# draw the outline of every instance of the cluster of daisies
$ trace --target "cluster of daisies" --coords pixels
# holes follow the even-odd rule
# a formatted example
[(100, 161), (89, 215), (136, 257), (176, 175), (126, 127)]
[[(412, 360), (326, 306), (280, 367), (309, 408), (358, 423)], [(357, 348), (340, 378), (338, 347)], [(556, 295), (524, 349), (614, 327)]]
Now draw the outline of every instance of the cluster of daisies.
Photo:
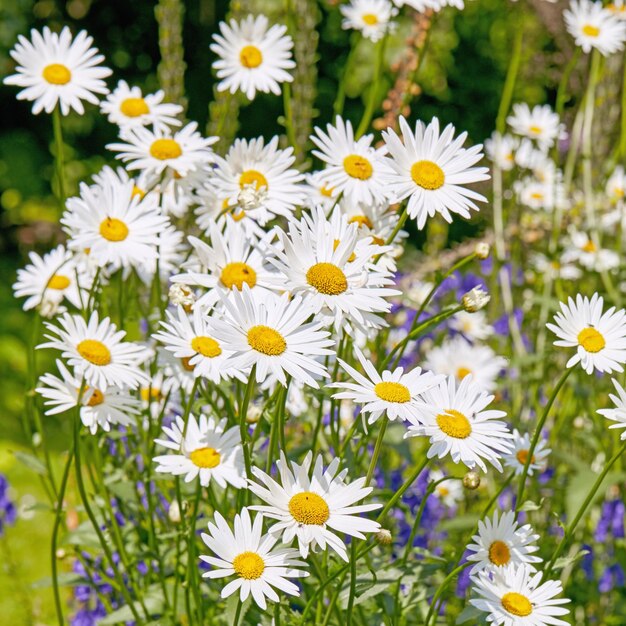
[[(484, 342), (494, 333), (481, 309), (487, 300), (480, 289), (469, 293), (450, 322), (454, 336), (428, 353), (421, 366), (406, 367), (401, 356), (412, 346), (410, 332), (401, 338), (389, 331), (388, 314), (400, 294), (395, 281), (405, 218), (423, 230), (429, 218), (468, 218), (486, 199), (473, 185), (490, 179), (480, 144), (466, 148), (467, 135), (434, 119), (428, 123), (399, 120), (399, 133), (388, 127), (378, 144), (372, 134), (359, 135), (341, 115), (309, 137), (321, 169), (305, 174), (297, 168), (293, 147), (279, 147), (279, 138), (236, 139), (223, 156), (212, 150), (219, 137), (203, 137), (195, 123), (181, 121), (182, 107), (121, 81), (110, 94), (104, 79), (111, 75), (87, 34), (43, 30), (21, 38), (11, 54), (19, 67), (5, 82), (23, 87), (17, 98), (33, 101), (33, 113), (83, 113), (84, 102), (95, 104), (119, 130), (119, 140), (106, 146), (125, 167), (105, 167), (65, 202), (61, 221), (67, 242), (42, 256), (32, 252), (13, 289), (45, 320), (46, 340), (37, 347), (58, 351), (57, 372), (43, 374), (37, 387), (49, 415), (75, 410), (91, 434), (119, 429), (161, 430), (155, 471), (237, 495), (237, 512), (230, 521), (217, 508), (202, 539), (212, 554), (200, 557), (211, 568), (203, 574), (208, 579), (234, 578), (220, 589), (223, 598), (237, 592), (242, 602), (251, 596), (260, 608), (280, 599), (277, 592), (299, 596), (297, 579), (308, 575), (309, 553), (323, 551), (349, 561), (345, 537), (362, 540), (381, 530), (381, 520), (362, 515), (383, 508), (379, 502), (361, 503), (372, 494), (370, 477), (349, 477), (332, 442), (336, 406), (349, 406), (349, 419), (340, 425), (345, 439), (380, 420), (404, 426), (404, 436), (428, 442), (426, 455), (486, 471), (488, 463), (501, 473), (504, 464), (519, 475), (543, 470), (549, 450), (543, 442), (532, 444), (529, 434), (509, 430), (505, 412), (492, 408), (497, 379), (508, 364)], [(476, 606), (494, 622), (508, 624), (564, 624), (560, 582), (540, 582), (537, 535), (529, 525), (520, 526), (513, 512), (482, 521), (470, 547)], [(264, 15), (222, 23), (212, 45), (219, 90), (255, 97), (257, 92), (280, 94), (282, 83), (291, 80), (293, 42), (284, 25), (271, 25)], [(565, 134), (557, 115), (548, 108), (517, 105), (508, 121), (515, 136), (493, 136), (486, 145), (488, 156), (504, 172), (516, 165), (533, 174), (516, 188), (521, 204), (547, 212), (568, 208), (560, 174), (548, 152)], [(566, 303), (549, 328), (558, 335), (557, 345), (577, 349), (566, 366), (580, 365), (587, 373), (621, 371), (626, 358), (626, 312), (603, 309), (603, 300), (596, 295)], [(333, 450), (329, 466), (321, 453), (308, 452), (301, 464), (287, 457), (290, 448), (262, 435), (265, 406), (282, 404), (290, 417), (318, 415), (317, 438), (308, 448)], [(604, 55), (624, 45), (607, 42), (626, 29), (620, 16), (587, 2), (575, 2), (565, 16), (571, 28), (586, 16), (581, 31)], [(341, 8), (347, 26), (376, 41), (389, 32), (398, 9), (385, 0), (354, 0)], [(590, 235), (573, 259), (588, 268), (610, 267), (610, 259)], [(616, 380), (615, 408), (601, 411), (617, 427), (626, 426), (626, 393)], [(413, 0), (403, 3), (419, 11), (438, 11), (448, 4), (463, 9), (463, 0)], [(626, 178), (618, 168), (606, 186), (621, 203)], [(139, 330), (124, 316), (125, 306), (130, 302), (142, 313)], [(571, 230), (572, 241), (585, 235)]]

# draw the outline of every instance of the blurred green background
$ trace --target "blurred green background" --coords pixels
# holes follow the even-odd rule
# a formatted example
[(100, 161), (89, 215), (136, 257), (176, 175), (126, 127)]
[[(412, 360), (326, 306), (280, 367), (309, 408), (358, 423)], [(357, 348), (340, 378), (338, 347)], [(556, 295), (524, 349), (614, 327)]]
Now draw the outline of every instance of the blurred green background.
[[(18, 267), (24, 264), (29, 250), (44, 252), (63, 240), (58, 222), (60, 211), (52, 193), (51, 121), (47, 115), (32, 116), (29, 103), (16, 101), (16, 89), (0, 85), (0, 234), (0, 471), (8, 476), (22, 513), (17, 528), (9, 528), (0, 540), (0, 622), (8, 624), (53, 623), (50, 591), (45, 588), (32, 591), (30, 584), (49, 575), (48, 541), (51, 515), (31, 508), (44, 495), (35, 473), (15, 459), (13, 452), (27, 447), (29, 435), (21, 420), (29, 385), (26, 379), (26, 352), (34, 316), (22, 313), (20, 303), (13, 299), (11, 287)], [(524, 20), (527, 31), (521, 77), (515, 96), (532, 104), (551, 100), (561, 68), (570, 51), (560, 23), (554, 19), (559, 9), (538, 13), (528, 4), (522, 16), (512, 13), (512, 4), (504, 0), (475, 0), (462, 12), (447, 10), (437, 17), (429, 50), (418, 79), (422, 92), (412, 103), (412, 117), (428, 119), (435, 115), (469, 132), (472, 143), (480, 142), (492, 132), (507, 66), (513, 30)], [(112, 89), (120, 78), (149, 92), (158, 88), (159, 38), (154, 1), (71, 0), (67, 2), (15, 0), (0, 0), (0, 78), (14, 71), (9, 52), (19, 35), (47, 25), (56, 31), (67, 23), (75, 32), (86, 28), (106, 57), (106, 64), (115, 71), (108, 84)], [(184, 4), (185, 88), (188, 101), (187, 117), (206, 129), (214, 83), (209, 43), (219, 21), (227, 15), (230, 5), (224, 0), (187, 0)], [(116, 138), (116, 129), (90, 105), (85, 116), (72, 115), (64, 120), (69, 193), (75, 193), (79, 183), (113, 160), (103, 146)], [(315, 124), (327, 123), (332, 117), (332, 105), (350, 44), (350, 34), (342, 29), (337, 3), (309, 1), (319, 10), (318, 83)], [(275, 120), (282, 114), (282, 99), (261, 95), (241, 114), (239, 136), (270, 136), (282, 130)], [(356, 123), (360, 119), (374, 66), (374, 45), (362, 40), (359, 52), (360, 63), (348, 82), (345, 115)], [(43, 426), (56, 452), (55, 463), (59, 464), (70, 433), (59, 419), (48, 419)], [(387, 49), (389, 65), (402, 51), (410, 20), (405, 17)], [(254, 10), (280, 19), (282, 0), (249, 1)], [(481, 217), (476, 224), (457, 223), (450, 232), (455, 240), (484, 226)], [(393, 83), (393, 75), (388, 71), (383, 85), (386, 91)], [(232, 8), (244, 13), (248, 5), (239, 3)]]

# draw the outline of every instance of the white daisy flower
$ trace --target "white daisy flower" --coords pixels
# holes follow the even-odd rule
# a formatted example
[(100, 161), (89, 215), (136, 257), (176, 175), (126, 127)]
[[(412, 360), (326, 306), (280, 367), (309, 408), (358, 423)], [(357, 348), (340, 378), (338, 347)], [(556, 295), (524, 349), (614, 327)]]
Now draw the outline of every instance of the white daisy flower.
[(565, 188), (562, 182), (562, 175), (560, 171), (549, 170), (544, 177), (540, 179), (533, 176), (526, 177), (520, 180), (515, 181), (513, 187), (518, 197), (520, 203), (534, 210), (544, 210), (550, 212), (556, 207), (564, 209), (568, 206), (568, 201)]
[(511, 564), (497, 570), (480, 572), (474, 580), (473, 590), (480, 598), (469, 600), (473, 606), (486, 613), (488, 622), (504, 626), (568, 626), (569, 623), (557, 617), (568, 614), (569, 610), (558, 605), (569, 603), (569, 599), (559, 599), (555, 598), (563, 591), (561, 581), (547, 581), (541, 584), (542, 572), (535, 573), (526, 565)]
[(108, 90), (103, 79), (113, 72), (109, 69), (99, 65), (104, 59), (92, 45), (93, 39), (83, 30), (73, 39), (68, 27), (63, 28), (60, 34), (51, 32), (48, 27), (44, 27), (42, 33), (31, 29), (31, 41), (20, 34), (15, 48), (9, 52), (17, 64), (17, 73), (5, 78), (4, 83), (25, 88), (16, 95), (19, 100), (27, 100), (33, 102), (33, 113), (38, 114), (43, 110), (47, 113), (52, 113), (58, 103), (62, 115), (68, 115), (72, 109), (82, 115), (84, 111), (83, 100), (95, 104), (99, 103), (96, 94), (107, 94)]
[(570, 297), (567, 304), (560, 303), (561, 311), (554, 316), (554, 324), (548, 323), (547, 327), (557, 335), (558, 339), (553, 345), (565, 347), (576, 347), (576, 354), (569, 359), (565, 367), (571, 368), (578, 363), (590, 375), (595, 369), (599, 372), (623, 372), (622, 366), (626, 361), (626, 313), (622, 308), (618, 311), (613, 307), (603, 313), (603, 299), (595, 292), (591, 299), (578, 294), (575, 301)]
[(250, 15), (238, 22), (231, 18), (230, 23), (220, 22), (220, 34), (213, 34), (214, 43), (209, 47), (220, 58), (212, 64), (221, 82), (217, 86), (218, 91), (243, 92), (250, 100), (254, 99), (257, 91), (281, 95), (280, 83), (293, 81), (293, 77), (286, 71), (295, 68), (295, 63), (292, 58), (293, 41), (284, 25), (274, 25), (268, 29), (269, 22), (266, 16), (262, 15), (255, 16)]
[(519, 144), (519, 140), (507, 134), (502, 136), (495, 130), (491, 137), (485, 141), (485, 152), (488, 158), (502, 170), (507, 171), (511, 170), (515, 164), (515, 154)]
[(389, 171), (384, 156), (387, 152), (385, 147), (375, 149), (371, 145), (375, 136), (368, 134), (356, 140), (351, 123), (337, 116), (335, 126), (328, 124), (325, 132), (317, 126), (314, 130), (316, 134), (309, 137), (319, 150), (313, 150), (313, 154), (328, 165), (323, 174), (329, 186), (349, 201), (368, 204), (386, 202), (388, 195), (383, 176)]
[(187, 367), (191, 368), (194, 376), (208, 379), (215, 383), (233, 376), (243, 379), (239, 371), (228, 366), (228, 358), (232, 353), (224, 350), (218, 341), (212, 337), (211, 323), (200, 308), (196, 308), (191, 318), (180, 305), (176, 315), (166, 310), (167, 320), (159, 323), (164, 328), (153, 335), (154, 339), (161, 342), (166, 350), (172, 353), (174, 357), (182, 359)]
[(121, 139), (127, 143), (113, 143), (106, 146), (109, 150), (120, 152), (116, 157), (129, 165), (125, 166), (130, 170), (140, 170), (150, 176), (159, 176), (165, 172), (174, 176), (186, 176), (189, 172), (204, 168), (213, 162), (215, 156), (209, 146), (218, 141), (217, 137), (203, 138), (197, 130), (197, 125), (194, 121), (172, 134), (171, 129), (150, 130), (144, 127), (138, 127), (127, 130)]
[(147, 259), (135, 267), (137, 274), (145, 285), (150, 285), (158, 269), (160, 279), (164, 282), (171, 278), (172, 274), (178, 270), (183, 262), (189, 247), (184, 242), (184, 234), (180, 231), (170, 224), (163, 229), (158, 233), (155, 245), (158, 251), (158, 257)]
[[(515, 152), (515, 163), (518, 167), (531, 170), (536, 177), (541, 180), (547, 178), (545, 172), (552, 172), (556, 169), (556, 165), (549, 156), (546, 149), (542, 148), (542, 144), (535, 145), (534, 141), (527, 137), (523, 137), (520, 142), (518, 148)], [(539, 127), (535, 127), (535, 133), (532, 133), (529, 126), (526, 131), (530, 134), (536, 134)], [(566, 133), (564, 133), (558, 138), (564, 138)], [(531, 112), (528, 108), (528, 116)]]
[(298, 552), (293, 549), (273, 549), (278, 538), (269, 534), (262, 535), (263, 516), (258, 514), (252, 523), (247, 507), (234, 517), (234, 534), (223, 517), (219, 512), (215, 512), (214, 521), (208, 523), (209, 534), (202, 533), (202, 540), (216, 556), (201, 555), (200, 559), (214, 568), (202, 574), (204, 578), (217, 579), (235, 575), (237, 578), (226, 585), (221, 592), (221, 597), (226, 598), (239, 589), (240, 602), (244, 602), (251, 595), (258, 606), (263, 610), (267, 609), (266, 597), (274, 602), (281, 601), (273, 587), (291, 596), (300, 596), (299, 588), (288, 579), (308, 576), (308, 572), (302, 569), (306, 564), (298, 559)]
[(552, 259), (542, 253), (536, 252), (531, 254), (530, 259), (530, 263), (539, 275), (552, 277), (552, 279), (559, 277), (565, 280), (576, 280), (582, 276), (582, 270), (571, 262), (564, 259), (562, 254), (561, 259)]
[(339, 192), (328, 184), (324, 171), (317, 171), (310, 174), (305, 174), (305, 183), (303, 187), (306, 195), (304, 202), (307, 207), (312, 210), (319, 206), (327, 213), (337, 204), (339, 196)]
[(349, 4), (340, 6), (340, 10), (344, 18), (342, 22), (342, 28), (360, 31), (364, 37), (373, 41), (377, 41), (387, 32), (394, 29), (395, 24), (391, 19), (397, 15), (398, 11), (389, 0), (351, 0)]
[(603, 56), (607, 56), (623, 49), (626, 38), (626, 24), (612, 12), (603, 6), (602, 2), (598, 1), (594, 2), (590, 0), (572, 0), (568, 9), (564, 11), (563, 15), (568, 32), (573, 36), (577, 45), (582, 48), (584, 53), (589, 53), (593, 49), (597, 49)]
[(307, 558), (310, 549), (318, 547), (322, 549), (331, 548), (344, 560), (348, 561), (346, 546), (334, 531), (365, 540), (365, 533), (375, 533), (381, 528), (377, 522), (364, 518), (358, 514), (380, 509), (381, 504), (353, 505), (372, 493), (372, 487), (365, 487), (366, 478), (360, 478), (347, 485), (344, 481), (347, 469), (338, 473), (340, 460), (336, 457), (324, 471), (322, 455), (317, 456), (311, 475), (312, 453), (308, 453), (301, 466), (292, 461), (290, 469), (283, 452), (277, 464), (280, 476), (280, 483), (258, 468), (253, 466), (252, 473), (262, 485), (249, 479), (249, 489), (268, 505), (249, 507), (276, 521), (269, 529), (271, 535), (281, 535), (284, 544), (291, 544), (296, 537), (302, 558)]
[(609, 271), (617, 268), (620, 264), (620, 257), (615, 251), (608, 249), (598, 247), (592, 236), (585, 232), (570, 228), (569, 233), (569, 245), (564, 252), (561, 259), (566, 263), (575, 261), (585, 268), (598, 272)]
[(615, 0), (607, 4), (605, 8), (615, 15), (619, 19), (626, 20), (626, 4), (625, 0)]
[(41, 344), (36, 348), (50, 348), (62, 351), (62, 355), (74, 369), (77, 377), (84, 378), (86, 384), (103, 392), (110, 386), (136, 388), (148, 379), (138, 366), (147, 356), (146, 349), (138, 344), (122, 341), (126, 331), (118, 331), (116, 326), (108, 317), (99, 322), (98, 314), (95, 310), (87, 323), (81, 316), (64, 313), (58, 320), (59, 326), (51, 323), (44, 323), (51, 334), (45, 335), (49, 342)]
[(227, 419), (223, 418), (218, 422), (212, 417), (201, 414), (198, 421), (191, 413), (186, 422), (178, 416), (170, 427), (164, 426), (163, 431), (167, 438), (154, 440), (156, 443), (175, 452), (175, 454), (156, 456), (153, 460), (157, 465), (156, 471), (184, 477), (186, 484), (199, 477), (200, 483), (203, 487), (208, 487), (212, 479), (223, 489), (229, 484), (237, 488), (246, 487), (244, 461), (239, 429), (237, 426), (225, 430)]
[[(304, 203), (304, 188), (299, 184), (305, 177), (291, 166), (296, 162), (292, 147), (282, 150), (278, 149), (278, 136), (274, 136), (266, 146), (262, 137), (250, 140), (236, 139), (224, 158), (217, 156), (215, 169), (211, 181), (217, 195), (226, 200), (228, 206), (239, 205), (246, 215), (262, 225), (277, 215), (291, 217), (296, 206)], [(249, 187), (262, 193), (253, 207), (242, 207), (238, 200), (242, 191)]]
[(493, 334), (494, 330), (487, 320), (487, 316), (485, 311), (478, 311), (471, 313), (463, 310), (454, 315), (449, 322), (450, 327), (457, 332), (462, 334), (466, 338), (472, 341), (483, 340), (487, 339)]
[(517, 103), (513, 105), (513, 113), (507, 118), (507, 122), (515, 134), (535, 140), (544, 151), (552, 147), (556, 141), (565, 137), (564, 125), (560, 123), (559, 116), (551, 109), (549, 105), (537, 105), (531, 110), (527, 103)]
[(532, 554), (540, 550), (536, 543), (540, 536), (534, 533), (530, 524), (518, 526), (515, 511), (504, 512), (500, 518), (498, 510), (493, 513), (493, 519), (488, 517), (478, 522), (478, 533), (471, 538), (476, 543), (470, 543), (466, 549), (472, 553), (467, 557), (468, 561), (475, 563), (469, 572), (472, 576), (480, 571), (498, 569), (511, 564), (517, 565), (527, 564), (530, 570), (535, 571), (534, 563), (540, 563), (542, 559)]
[(384, 299), (401, 293), (387, 287), (393, 283), (389, 273), (372, 262), (372, 256), (383, 250), (369, 242), (358, 243), (357, 226), (348, 226), (346, 217), (338, 216), (339, 224), (334, 225), (324, 217), (321, 207), (314, 214), (312, 219), (305, 215), (300, 222), (290, 221), (288, 234), (279, 229), (279, 239), (285, 252), (276, 250), (276, 260), (270, 260), (285, 277), (287, 287), (293, 294), (301, 294), (306, 302), (310, 304), (314, 312), (330, 317), (329, 323), (334, 323), (336, 330), (353, 325), (365, 331), (369, 328), (379, 328), (387, 324), (379, 314), (391, 310), (391, 303)]
[[(626, 396), (626, 392), (616, 379), (612, 379), (617, 395), (611, 394), (609, 396), (615, 407), (611, 409), (601, 409), (596, 412), (615, 423), (609, 426), (610, 429), (626, 429)], [(626, 430), (621, 433), (621, 440), (626, 440)]]
[(202, 288), (204, 292), (197, 299), (193, 307), (207, 310), (211, 308), (224, 297), (236, 290), (241, 291), (245, 283), (252, 291), (268, 292), (285, 287), (280, 284), (280, 276), (276, 271), (272, 272), (267, 262), (271, 254), (270, 242), (275, 236), (271, 230), (260, 240), (248, 235), (240, 223), (229, 221), (222, 230), (214, 221), (209, 227), (208, 233), (211, 243), (208, 244), (195, 237), (188, 237), (193, 249), (193, 255), (185, 265), (189, 268), (186, 272), (172, 276), (172, 282)]
[(365, 358), (359, 348), (355, 346), (354, 351), (362, 367), (366, 371), (366, 376), (361, 374), (342, 359), (338, 359), (339, 363), (355, 382), (334, 382), (330, 387), (346, 390), (332, 396), (336, 399), (348, 399), (362, 405), (361, 412), (370, 414), (368, 421), (371, 424), (384, 414), (392, 421), (396, 419), (407, 420), (412, 417), (414, 421), (419, 421), (419, 412), (417, 406), (421, 401), (421, 394), (433, 387), (443, 380), (443, 376), (436, 376), (429, 372), (424, 372), (418, 366), (406, 374), (401, 366), (393, 371), (386, 370), (379, 374), (370, 361)]
[(451, 376), (437, 386), (425, 392), (422, 397), (419, 420), (413, 420), (405, 437), (425, 436), (430, 438), (431, 447), (428, 452), (428, 458), (434, 457), (443, 458), (449, 454), (455, 463), (463, 462), (470, 470), (477, 466), (486, 471), (485, 459), (501, 472), (502, 468), (499, 458), (513, 448), (510, 440), (513, 436), (505, 423), (499, 419), (506, 416), (506, 412), (495, 410), (485, 410), (495, 397), (474, 383), (470, 375), (465, 377), (457, 388), (455, 379)]
[(78, 309), (82, 306), (80, 290), (89, 288), (89, 282), (87, 278), (77, 265), (71, 252), (60, 245), (42, 257), (32, 250), (29, 254), (29, 259), (31, 263), (24, 268), (17, 271), (17, 280), (13, 286), (15, 297), (27, 297), (22, 309), (29, 310), (40, 306), (45, 303), (53, 303), (57, 307), (65, 299)]
[(121, 80), (115, 90), (109, 94), (105, 100), (101, 102), (100, 107), (102, 113), (108, 116), (108, 121), (119, 126), (122, 131), (142, 126), (153, 125), (155, 130), (166, 130), (168, 126), (181, 126), (181, 121), (175, 117), (182, 113), (183, 107), (176, 104), (163, 103), (164, 93), (161, 89), (153, 94), (148, 94), (144, 96), (140, 88), (136, 86), (130, 87), (125, 81)]
[(615, 169), (607, 181), (605, 191), (611, 202), (616, 203), (624, 199), (626, 191), (626, 175), (623, 166), (620, 165), (615, 167)]
[(318, 358), (334, 352), (328, 349), (334, 343), (327, 332), (322, 330), (319, 322), (305, 322), (312, 314), (311, 308), (298, 296), (290, 299), (288, 293), (280, 297), (251, 291), (245, 282), (242, 291), (234, 290), (228, 299), (223, 299), (225, 313), (223, 317), (213, 318), (212, 322), (215, 338), (222, 344), (224, 349), (235, 353), (229, 359), (231, 367), (249, 373), (251, 366), (256, 366), (256, 381), (261, 384), (269, 374), (274, 375), (283, 386), (287, 386), (286, 374), (303, 383), (315, 388), (320, 387), (314, 377), (328, 377), (328, 372)]
[(467, 149), (461, 148), (467, 137), (466, 131), (454, 139), (455, 127), (449, 124), (440, 134), (439, 121), (435, 117), (428, 126), (418, 120), (413, 133), (404, 117), (400, 117), (399, 122), (403, 140), (389, 127), (382, 135), (389, 152), (388, 164), (393, 172), (385, 178), (390, 190), (399, 201), (408, 198), (407, 210), (410, 217), (417, 220), (417, 227), (422, 230), (428, 218), (440, 213), (446, 221), (452, 222), (452, 213), (456, 213), (466, 218), (470, 218), (470, 209), (479, 210), (474, 201), (487, 202), (485, 197), (470, 189), (465, 185), (489, 179), (487, 167), (471, 167), (483, 158), (480, 144)]
[(133, 181), (115, 183), (112, 178), (102, 179), (103, 184), (88, 185), (81, 182), (79, 197), (70, 198), (67, 202), (67, 210), (61, 220), (70, 237), (69, 246), (78, 251), (88, 249), (91, 261), (101, 268), (111, 264), (113, 270), (123, 267), (133, 267), (156, 259), (158, 254), (157, 247), (159, 233), (169, 225), (169, 220), (159, 212), (156, 195), (148, 194), (142, 197), (136, 193)]
[[(85, 387), (81, 400), (80, 418), (83, 425), (89, 429), (91, 434), (95, 434), (100, 426), (106, 433), (110, 431), (111, 425), (120, 425), (129, 426), (136, 422), (131, 416), (139, 414), (139, 401), (124, 391), (110, 387), (104, 392), (96, 388)], [(34, 390), (44, 398), (44, 405), (49, 408), (45, 411), (45, 415), (53, 415), (66, 412), (77, 406), (81, 381), (67, 369), (61, 361), (57, 359), (56, 363), (62, 378), (49, 373), (44, 374), (39, 380), (40, 386)]]
[[(502, 457), (506, 467), (512, 468), (517, 476), (522, 474), (527, 460), (531, 445), (531, 439), (529, 433), (521, 434), (517, 429), (513, 429), (513, 450)], [(528, 469), (528, 475), (532, 476), (535, 471), (543, 471), (547, 464), (546, 460), (552, 450), (547, 447), (546, 441), (540, 438), (537, 443)]]
[(439, 483), (434, 487), (433, 495), (440, 500), (446, 507), (455, 507), (458, 503), (464, 499), (464, 492), (461, 480), (441, 480), (448, 476), (438, 469), (433, 469), (429, 474), (429, 483)]
[(507, 360), (503, 357), (497, 355), (489, 346), (472, 344), (459, 335), (446, 341), (440, 346), (436, 346), (430, 349), (426, 356), (424, 367), (436, 374), (451, 376), (458, 382), (462, 381), (466, 376), (471, 375), (474, 383), (487, 391), (493, 391), (496, 387), (497, 381), (502, 372), (507, 366)]

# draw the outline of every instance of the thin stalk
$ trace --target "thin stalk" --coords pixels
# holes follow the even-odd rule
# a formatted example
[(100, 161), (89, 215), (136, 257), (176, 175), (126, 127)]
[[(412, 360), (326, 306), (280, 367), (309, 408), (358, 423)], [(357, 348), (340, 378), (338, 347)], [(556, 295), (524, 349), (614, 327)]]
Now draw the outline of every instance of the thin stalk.
[(376, 58), (374, 74), (374, 78), (370, 86), (370, 90), (366, 107), (359, 125), (356, 131), (355, 138), (358, 139), (364, 134), (369, 127), (373, 116), (376, 104), (376, 100), (379, 93), (381, 80), (383, 73), (385, 52), (388, 38), (388, 30), (381, 40), (377, 43)]
[(350, 72), (354, 63), (355, 53), (360, 37), (356, 31), (351, 38), (351, 45), (341, 79), (338, 85), (336, 96), (333, 106), (333, 111), (335, 116), (342, 115), (345, 101), (345, 93), (346, 79)]
[(384, 437), (388, 422), (387, 418), (383, 416), (382, 421), (375, 445), (374, 452), (372, 456), (367, 474), (365, 486), (369, 486), (375, 470), (376, 465), (382, 446)]
[(62, 133), (61, 112), (58, 105), (54, 110), (52, 116), (55, 147), (55, 170), (57, 182), (57, 198), (62, 212), (65, 208), (66, 192), (66, 188), (64, 164), (63, 137)]
[[(357, 574), (356, 569), (356, 560), (357, 556), (356, 549), (356, 539), (353, 537), (351, 545), (350, 568), (350, 585), (346, 619), (347, 626), (351, 626), (352, 622), (352, 613), (354, 605), (354, 601), (356, 592), (356, 578)], [(381, 431), (385, 430), (381, 426)], [(365, 483), (368, 484), (369, 480)]]
[(428, 613), (424, 622), (424, 626), (428, 626), (432, 617), (435, 612), (435, 608), (440, 597), (447, 587), (450, 582), (462, 571), (472, 563), (465, 563), (460, 565), (450, 572), (438, 588), (431, 602)]
[(247, 423), (246, 418), (249, 405), (253, 390), (255, 385), (256, 367), (255, 364), (252, 368), (243, 398), (239, 408), (240, 436), (244, 454), (244, 459), (247, 478), (252, 478), (251, 467), (251, 454), (247, 440)]
[(542, 415), (535, 429), (528, 453), (520, 479), (517, 495), (516, 504), (516, 511), (522, 505), (526, 481), (530, 465), (544, 425), (551, 409), (560, 390), (562, 388), (573, 369), (568, 367), (564, 372), (555, 386)]

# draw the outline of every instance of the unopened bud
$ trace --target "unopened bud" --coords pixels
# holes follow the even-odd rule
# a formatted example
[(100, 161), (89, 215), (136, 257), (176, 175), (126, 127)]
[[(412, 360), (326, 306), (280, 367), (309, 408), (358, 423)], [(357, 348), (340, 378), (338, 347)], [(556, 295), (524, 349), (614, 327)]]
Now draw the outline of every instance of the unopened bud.
[(254, 405), (248, 406), (246, 417), (246, 422), (249, 424), (254, 424), (258, 422), (260, 418), (263, 410), (259, 407)]
[(65, 558), (67, 554), (65, 550), (61, 548), (60, 548), (56, 550), (55, 555), (57, 559), (61, 560)]
[(481, 480), (480, 474), (474, 470), (467, 472), (462, 481), (465, 488), (472, 490), (476, 489), (480, 486)]
[(472, 313), (480, 310), (486, 306), (490, 300), (490, 294), (480, 286), (477, 286), (472, 289), (462, 296), (461, 303), (465, 311)]
[(175, 500), (170, 503), (168, 511), (168, 516), (171, 522), (176, 524), (180, 523), (181, 519), (181, 513), (180, 508), (177, 501)]
[(186, 310), (190, 310), (195, 300), (195, 296), (191, 288), (184, 284), (173, 284), (170, 288), (168, 294), (168, 298), (173, 305), (182, 305)]
[(34, 432), (32, 436), (32, 444), (34, 448), (38, 448), (41, 444), (42, 442), (42, 437), (40, 433), (38, 432)]
[(258, 190), (256, 184), (248, 184), (242, 188), (237, 197), (237, 203), (239, 207), (245, 211), (256, 209), (264, 202), (267, 196), (267, 189), (264, 185)]
[(482, 260), (487, 259), (490, 253), (490, 245), (486, 242), (481, 242), (476, 245), (475, 249), (475, 253), (478, 258)]
[(391, 532), (387, 529), (381, 528), (375, 535), (374, 537), (377, 543), (381, 545), (390, 545), (393, 541)]

